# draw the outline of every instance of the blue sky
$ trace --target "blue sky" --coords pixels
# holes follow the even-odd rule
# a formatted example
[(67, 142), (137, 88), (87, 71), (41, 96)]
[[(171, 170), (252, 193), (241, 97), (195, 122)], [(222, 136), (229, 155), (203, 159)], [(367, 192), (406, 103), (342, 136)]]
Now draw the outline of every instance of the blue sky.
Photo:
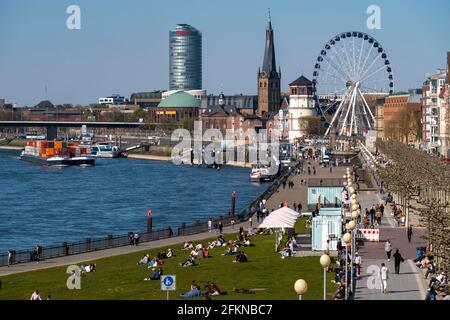
[[(0, 0), (0, 97), (21, 105), (34, 105), (45, 97), (45, 85), (48, 89), (48, 98), (55, 103), (76, 103), (87, 104), (112, 93), (120, 93), (128, 97), (133, 92), (168, 88), (168, 33), (178, 23), (188, 23), (201, 30), (203, 35), (203, 86), (208, 92), (217, 94), (223, 86), (225, 94), (256, 94), (256, 71), (262, 63), (267, 19), (267, 7), (271, 8), (272, 22), (274, 30), (277, 63), (282, 68), (282, 89), (287, 90), (288, 84), (302, 73), (311, 79), (314, 63), (322, 47), (335, 34), (345, 31), (360, 31), (368, 33), (380, 41), (389, 56), (393, 68), (397, 91), (420, 86), (426, 75), (445, 65), (446, 52), (450, 50), (450, 1), (366, 0), (321, 1), (211, 0), (131, 0), (127, 1), (109, 0), (24, 0), (18, 1)], [(66, 25), (66, 9), (71, 3), (81, 7), (81, 30), (67, 30)], [(367, 30), (367, 6), (375, 4), (381, 7), (381, 30)]]

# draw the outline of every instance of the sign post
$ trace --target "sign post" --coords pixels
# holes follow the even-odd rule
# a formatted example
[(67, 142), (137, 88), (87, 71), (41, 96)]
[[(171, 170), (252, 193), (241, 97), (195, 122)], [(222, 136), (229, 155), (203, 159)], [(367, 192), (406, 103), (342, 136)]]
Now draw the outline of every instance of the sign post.
[(176, 275), (164, 275), (166, 276), (161, 276), (161, 290), (167, 292), (167, 300), (169, 300), (169, 291), (175, 291), (176, 289)]

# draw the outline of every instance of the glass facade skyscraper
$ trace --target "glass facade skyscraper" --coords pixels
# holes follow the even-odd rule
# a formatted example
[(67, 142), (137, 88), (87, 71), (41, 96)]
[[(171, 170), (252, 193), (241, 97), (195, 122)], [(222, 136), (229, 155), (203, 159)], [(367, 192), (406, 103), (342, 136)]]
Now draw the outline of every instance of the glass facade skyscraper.
[(171, 30), (169, 39), (170, 43), (170, 57), (169, 70), (170, 74), (169, 79), (170, 85), (170, 90), (183, 90), (202, 89), (202, 36), (200, 31), (187, 24), (178, 24), (175, 29)]

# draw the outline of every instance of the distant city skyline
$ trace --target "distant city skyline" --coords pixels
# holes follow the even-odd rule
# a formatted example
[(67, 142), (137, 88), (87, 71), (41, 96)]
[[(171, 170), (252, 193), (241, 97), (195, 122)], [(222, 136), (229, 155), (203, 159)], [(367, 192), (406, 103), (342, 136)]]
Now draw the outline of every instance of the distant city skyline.
[[(44, 99), (47, 86), (47, 98), (57, 104), (70, 103), (83, 105), (96, 102), (101, 97), (116, 93), (129, 97), (133, 92), (169, 89), (169, 43), (167, 35), (177, 24), (187, 23), (203, 33), (203, 88), (210, 94), (218, 94), (222, 88), (225, 94), (257, 94), (256, 74), (263, 61), (267, 12), (270, 7), (275, 39), (277, 62), (282, 72), (281, 87), (284, 92), (288, 91), (288, 84), (302, 74), (311, 79), (316, 58), (326, 42), (342, 31), (361, 31), (369, 34), (380, 42), (390, 57), (394, 74), (396, 92), (420, 87), (428, 75), (445, 66), (446, 52), (450, 50), (448, 40), (450, 3), (446, 1), (432, 1), (427, 3), (418, 1), (334, 1), (313, 2), (309, 1), (240, 1), (234, 0), (214, 3), (202, 0), (182, 1), (123, 1), (51, 0), (43, 2), (24, 0), (20, 2), (0, 1), (0, 98), (22, 105), (32, 106)], [(365, 24), (369, 15), (365, 10), (373, 3), (381, 8), (381, 30), (369, 30)], [(81, 8), (81, 30), (67, 30), (67, 7), (74, 4)]]

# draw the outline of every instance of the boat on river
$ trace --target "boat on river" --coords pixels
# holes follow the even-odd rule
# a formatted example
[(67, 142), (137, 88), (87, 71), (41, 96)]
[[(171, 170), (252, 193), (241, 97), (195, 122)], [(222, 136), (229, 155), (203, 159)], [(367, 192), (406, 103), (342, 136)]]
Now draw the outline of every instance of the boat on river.
[(41, 165), (66, 167), (67, 166), (80, 166), (84, 167), (93, 166), (95, 163), (95, 159), (90, 156), (90, 151), (76, 143), (56, 140), (52, 141), (42, 140), (28, 140), (25, 147), (20, 156), (20, 159), (26, 161)]

